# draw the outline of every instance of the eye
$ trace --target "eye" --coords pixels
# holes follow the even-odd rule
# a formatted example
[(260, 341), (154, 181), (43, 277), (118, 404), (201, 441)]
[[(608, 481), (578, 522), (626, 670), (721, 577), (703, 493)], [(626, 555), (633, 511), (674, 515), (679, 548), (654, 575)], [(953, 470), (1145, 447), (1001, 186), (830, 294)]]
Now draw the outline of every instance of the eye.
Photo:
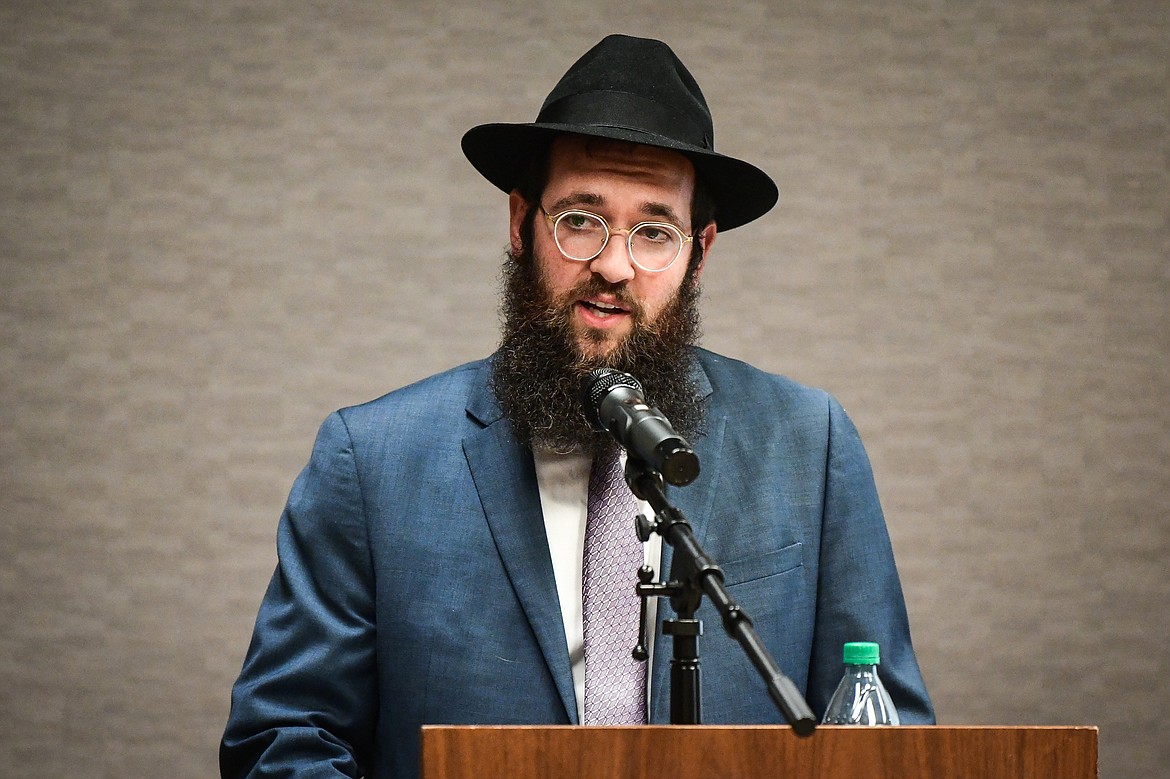
[(674, 235), (670, 230), (663, 226), (651, 224), (640, 228), (637, 232), (639, 238), (648, 242), (657, 244), (670, 242), (674, 240)]
[(560, 223), (566, 228), (570, 230), (583, 232), (590, 231), (596, 231), (602, 229), (602, 225), (599, 219), (583, 212), (568, 212), (561, 217)]

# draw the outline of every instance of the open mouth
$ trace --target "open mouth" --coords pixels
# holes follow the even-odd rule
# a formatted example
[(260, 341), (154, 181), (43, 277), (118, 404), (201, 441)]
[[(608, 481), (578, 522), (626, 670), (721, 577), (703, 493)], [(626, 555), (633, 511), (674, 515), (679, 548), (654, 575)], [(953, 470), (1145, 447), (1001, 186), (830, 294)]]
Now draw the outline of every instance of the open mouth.
[(617, 315), (630, 313), (627, 309), (621, 306), (594, 300), (580, 300), (580, 304), (590, 312), (596, 316), (602, 318), (606, 318)]

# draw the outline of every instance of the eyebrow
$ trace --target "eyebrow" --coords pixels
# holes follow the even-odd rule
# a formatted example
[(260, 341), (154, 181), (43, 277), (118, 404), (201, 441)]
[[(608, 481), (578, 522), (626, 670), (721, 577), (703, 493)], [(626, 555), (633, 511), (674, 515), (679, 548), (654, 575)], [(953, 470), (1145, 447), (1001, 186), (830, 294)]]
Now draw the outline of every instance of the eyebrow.
[(604, 199), (599, 194), (584, 192), (575, 192), (559, 199), (552, 204), (551, 212), (555, 214), (567, 209), (584, 205), (599, 207), (604, 205)]
[[(568, 209), (583, 206), (590, 206), (600, 208), (605, 205), (605, 198), (598, 194), (589, 192), (575, 192), (559, 199), (552, 204), (550, 212), (556, 214)], [(682, 226), (683, 222), (675, 210), (666, 204), (646, 200), (640, 207), (640, 212), (647, 216), (667, 221), (677, 226)]]
[(676, 225), (680, 226), (684, 224), (680, 216), (670, 207), (664, 204), (651, 202), (647, 202), (642, 205), (641, 211), (647, 215), (659, 217)]

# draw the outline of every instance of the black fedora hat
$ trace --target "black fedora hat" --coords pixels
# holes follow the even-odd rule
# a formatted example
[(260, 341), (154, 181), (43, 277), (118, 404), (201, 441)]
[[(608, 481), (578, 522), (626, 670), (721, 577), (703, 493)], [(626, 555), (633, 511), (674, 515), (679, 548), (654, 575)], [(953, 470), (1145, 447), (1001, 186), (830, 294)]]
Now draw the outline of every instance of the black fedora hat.
[(575, 134), (628, 141), (678, 151), (690, 159), (713, 197), (718, 228), (725, 231), (752, 221), (770, 210), (779, 196), (771, 177), (751, 164), (716, 152), (713, 143), (713, 122), (706, 102), (694, 78), (670, 48), (660, 41), (612, 34), (584, 54), (565, 74), (546, 99), (533, 124), (497, 123), (475, 126), (462, 137), (462, 149), (473, 166), (494, 185), (508, 193), (515, 187), (530, 158), (562, 134)]

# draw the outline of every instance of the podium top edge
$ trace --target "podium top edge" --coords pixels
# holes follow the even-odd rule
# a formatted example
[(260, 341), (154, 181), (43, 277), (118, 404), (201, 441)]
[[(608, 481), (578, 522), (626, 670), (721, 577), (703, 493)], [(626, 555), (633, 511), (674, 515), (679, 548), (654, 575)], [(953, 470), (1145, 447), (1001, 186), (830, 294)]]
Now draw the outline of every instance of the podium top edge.
[[(423, 724), (422, 731), (447, 730), (472, 730), (517, 731), (550, 730), (628, 731), (632, 730), (653, 731), (701, 730), (706, 731), (792, 731), (789, 725), (623, 725), (597, 726), (565, 725), (466, 725)], [(1056, 731), (1099, 731), (1099, 725), (910, 725), (888, 726), (890, 730), (907, 731)], [(867, 726), (818, 725), (818, 728), (840, 729), (849, 728), (868, 729)]]

